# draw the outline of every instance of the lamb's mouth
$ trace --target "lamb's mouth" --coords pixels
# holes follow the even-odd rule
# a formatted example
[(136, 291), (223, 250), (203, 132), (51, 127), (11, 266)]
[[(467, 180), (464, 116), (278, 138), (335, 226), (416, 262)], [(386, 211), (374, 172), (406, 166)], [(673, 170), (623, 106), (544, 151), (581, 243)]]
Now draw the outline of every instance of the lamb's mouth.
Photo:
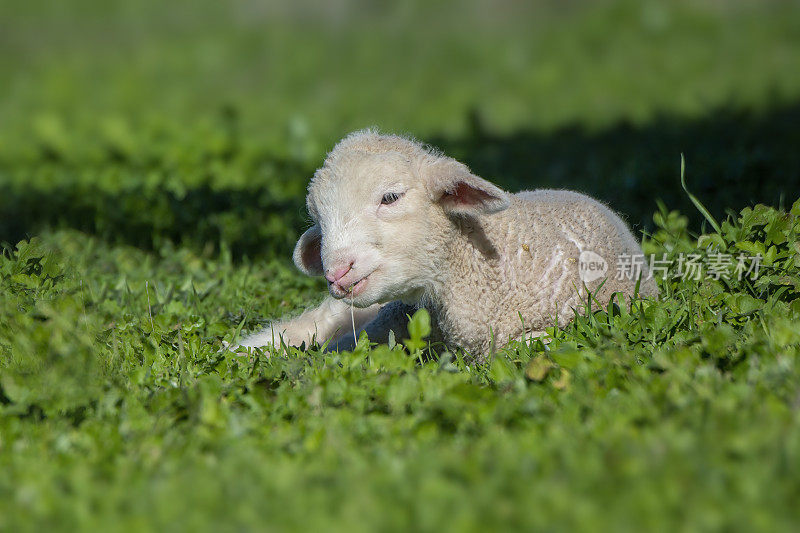
[(355, 298), (364, 291), (368, 280), (374, 271), (373, 271), (357, 281), (349, 287), (344, 288), (337, 283), (329, 284), (331, 294), (334, 298), (341, 299), (347, 297), (351, 299)]

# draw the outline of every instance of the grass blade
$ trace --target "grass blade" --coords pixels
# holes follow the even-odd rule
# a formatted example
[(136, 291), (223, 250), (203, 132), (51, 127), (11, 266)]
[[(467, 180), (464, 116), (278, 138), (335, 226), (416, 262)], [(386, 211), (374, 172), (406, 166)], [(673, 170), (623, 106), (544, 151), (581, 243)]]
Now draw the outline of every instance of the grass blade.
[(681, 153), (681, 170), (680, 174), (682, 187), (694, 205), (703, 215), (709, 222), (717, 233), (721, 235), (721, 230), (719, 225), (712, 215), (700, 201), (700, 200), (689, 191), (686, 185), (685, 178), (685, 162), (684, 155)]

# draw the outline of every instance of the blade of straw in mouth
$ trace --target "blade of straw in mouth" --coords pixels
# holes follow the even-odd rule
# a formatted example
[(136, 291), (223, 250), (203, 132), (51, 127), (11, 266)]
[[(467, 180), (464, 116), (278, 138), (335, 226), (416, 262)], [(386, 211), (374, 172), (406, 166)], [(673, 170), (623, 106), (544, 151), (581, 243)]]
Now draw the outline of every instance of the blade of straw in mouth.
[(353, 332), (354, 342), (354, 349), (358, 342), (356, 334), (354, 318), (354, 301), (352, 291), (353, 293), (353, 286), (351, 286), (349, 290), (351, 297), (350, 313), (351, 315), (351, 323)]

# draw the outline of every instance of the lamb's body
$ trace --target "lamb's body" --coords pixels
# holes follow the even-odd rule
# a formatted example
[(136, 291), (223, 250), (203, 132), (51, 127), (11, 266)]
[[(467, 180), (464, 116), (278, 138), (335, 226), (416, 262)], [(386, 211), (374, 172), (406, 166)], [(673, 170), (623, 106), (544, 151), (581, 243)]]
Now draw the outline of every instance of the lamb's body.
[[(617, 258), (642, 253), (639, 245), (620, 218), (603, 205), (587, 196), (570, 191), (538, 190), (515, 194), (509, 208), (476, 224), (460, 220), (461, 238), (450, 247), (449, 269), (442, 271), (441, 289), (427, 305), (435, 318), (445, 343), (463, 347), (474, 353), (489, 353), (493, 336), (499, 345), (530, 332), (540, 332), (551, 326), (563, 327), (574, 317), (574, 310), (587, 302), (587, 288), (604, 307), (615, 291), (632, 296), (636, 280), (616, 277)], [(608, 276), (584, 284), (579, 273), (580, 254), (589, 250), (604, 258), (608, 267)], [(641, 295), (653, 296), (658, 292), (645, 269), (640, 288)]]
[[(332, 339), (331, 348), (350, 348), (353, 342), (350, 305), (340, 299), (348, 296), (360, 307), (355, 314), (356, 328), (366, 330), (371, 340), (385, 342), (390, 329), (402, 339), (408, 315), (420, 306), (429, 309), (434, 323), (434, 336), (450, 347), (461, 347), (478, 356), (519, 337), (542, 334), (549, 325), (563, 327), (574, 317), (574, 309), (585, 305), (588, 290), (603, 307), (616, 291), (633, 297), (637, 278), (616, 275), (618, 259), (642, 254), (638, 243), (621, 219), (601, 203), (577, 192), (553, 190), (526, 191), (511, 196), (468, 172), (464, 166), (404, 138), (361, 132), (346, 138), (331, 154), (309, 188), (309, 208), (318, 223), (300, 239), (294, 261), (308, 273), (327, 273), (333, 297), (293, 320), (278, 323), (243, 343), (244, 347), (271, 344), (279, 333), (288, 344)], [(377, 191), (385, 190), (388, 182), (403, 184), (397, 200), (374, 207), (369, 201), (373, 178), (384, 174), (391, 177), (378, 182)], [(601, 257), (608, 269), (604, 276), (582, 276), (579, 269), (584, 251), (591, 259)], [(639, 293), (644, 296), (657, 295), (657, 287), (643, 267)], [(351, 206), (342, 206), (354, 197), (360, 200)]]

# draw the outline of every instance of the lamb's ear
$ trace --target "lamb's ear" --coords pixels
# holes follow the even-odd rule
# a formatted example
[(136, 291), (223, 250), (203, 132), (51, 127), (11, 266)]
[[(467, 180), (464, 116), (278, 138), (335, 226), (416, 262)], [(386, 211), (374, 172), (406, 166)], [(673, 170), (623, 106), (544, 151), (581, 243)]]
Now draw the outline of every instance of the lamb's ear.
[(486, 180), (472, 174), (468, 168), (463, 164), (449, 158), (439, 160), (431, 164), (427, 171), (429, 188), (433, 200), (439, 204), (446, 213), (453, 214), (475, 215), (496, 213), (509, 207), (511, 200), (509, 194)]
[(314, 225), (301, 235), (296, 245), (293, 255), (294, 262), (298, 269), (307, 274), (313, 276), (323, 274), (323, 267), (321, 257), (321, 232), (318, 225)]

